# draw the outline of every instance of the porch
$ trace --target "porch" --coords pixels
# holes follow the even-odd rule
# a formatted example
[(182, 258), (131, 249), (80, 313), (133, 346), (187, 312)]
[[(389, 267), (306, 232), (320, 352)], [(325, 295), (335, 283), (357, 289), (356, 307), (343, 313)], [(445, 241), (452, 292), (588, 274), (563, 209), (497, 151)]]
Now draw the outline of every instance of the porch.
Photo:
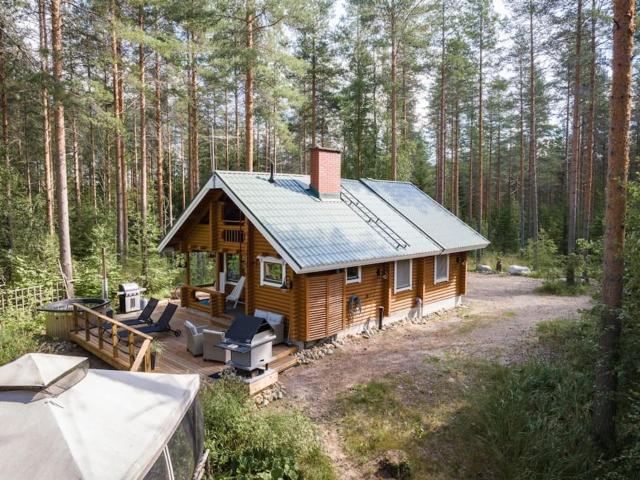
[[(172, 328), (181, 330), (183, 334), (178, 337), (169, 332), (156, 334), (152, 337), (148, 336), (151, 342), (159, 347), (160, 351), (153, 372), (160, 373), (196, 373), (207, 377), (223, 370), (227, 366), (221, 363), (203, 360), (202, 356), (193, 356), (186, 348), (185, 322), (189, 321), (196, 325), (204, 325), (216, 330), (227, 330), (232, 322), (232, 316), (212, 317), (206, 313), (179, 306), (171, 321)], [(150, 349), (137, 342), (133, 338), (121, 341), (115, 349), (107, 337), (101, 340), (94, 330), (87, 335), (81, 319), (76, 331), (71, 333), (71, 340), (115, 368), (122, 370), (134, 370), (132, 362), (135, 362), (135, 369), (141, 368), (146, 371), (151, 371), (148, 358)], [(294, 355), (298, 348), (281, 344), (273, 346), (273, 360), (269, 366), (280, 372), (296, 364)], [(153, 313), (154, 320), (160, 316), (169, 302), (161, 302)], [(118, 315), (115, 322), (137, 317), (137, 314)], [(141, 362), (134, 361), (138, 356), (147, 357)], [(134, 329), (133, 328), (130, 337), (135, 337)]]

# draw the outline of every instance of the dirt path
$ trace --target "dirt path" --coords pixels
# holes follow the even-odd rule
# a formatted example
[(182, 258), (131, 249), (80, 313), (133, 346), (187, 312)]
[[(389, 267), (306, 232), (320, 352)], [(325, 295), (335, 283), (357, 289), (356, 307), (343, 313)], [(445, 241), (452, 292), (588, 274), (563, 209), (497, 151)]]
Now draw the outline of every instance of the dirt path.
[(334, 462), (339, 478), (359, 478), (342, 449), (337, 426), (330, 422), (330, 409), (337, 396), (355, 385), (391, 374), (410, 373), (416, 370), (426, 357), (460, 353), (507, 362), (516, 362), (522, 359), (528, 342), (533, 338), (535, 325), (542, 321), (560, 318), (575, 318), (579, 309), (588, 308), (590, 299), (586, 296), (571, 297), (542, 296), (532, 292), (540, 280), (521, 277), (491, 276), (469, 274), (468, 291), (463, 308), (443, 314), (424, 324), (404, 324), (368, 339), (357, 338), (348, 342), (334, 354), (312, 364), (291, 369), (281, 375), (280, 380), (290, 393), (287, 401), (301, 408), (322, 427), (328, 452)]

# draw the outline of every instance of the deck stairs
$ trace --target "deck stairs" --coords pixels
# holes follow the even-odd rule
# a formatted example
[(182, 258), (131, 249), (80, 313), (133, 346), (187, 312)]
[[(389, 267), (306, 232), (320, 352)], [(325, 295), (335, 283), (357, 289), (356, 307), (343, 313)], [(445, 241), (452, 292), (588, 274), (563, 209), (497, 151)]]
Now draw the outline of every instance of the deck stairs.
[(343, 186), (341, 192), (341, 198), (349, 207), (372, 227), (380, 236), (397, 250), (402, 249), (406, 249), (409, 245), (406, 241), (401, 238), (390, 226), (377, 216), (364, 204), (357, 199), (350, 191)]
[(297, 346), (292, 346), (288, 347), (284, 345), (279, 345), (274, 347), (273, 356), (273, 360), (269, 364), (269, 368), (276, 370), (280, 373), (298, 364), (295, 355), (298, 350)]

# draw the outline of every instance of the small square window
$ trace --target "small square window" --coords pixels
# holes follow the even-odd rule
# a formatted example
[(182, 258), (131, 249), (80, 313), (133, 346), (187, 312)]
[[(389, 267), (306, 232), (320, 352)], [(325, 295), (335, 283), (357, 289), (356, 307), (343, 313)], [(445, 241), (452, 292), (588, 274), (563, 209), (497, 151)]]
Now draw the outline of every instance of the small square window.
[(395, 262), (394, 289), (394, 293), (397, 293), (403, 291), (412, 289), (412, 259), (406, 260), (400, 260)]
[(284, 261), (280, 259), (272, 257), (261, 257), (260, 260), (261, 264), (260, 271), (260, 284), (277, 287), (281, 287), (284, 283), (286, 270), (286, 265)]
[(445, 282), (449, 281), (449, 255), (441, 255), (435, 257), (434, 279), (434, 283), (438, 283)]
[(346, 272), (346, 283), (349, 284), (356, 283), (360, 283), (361, 281), (361, 267), (359, 266), (355, 266), (353, 267), (348, 267), (345, 272)]

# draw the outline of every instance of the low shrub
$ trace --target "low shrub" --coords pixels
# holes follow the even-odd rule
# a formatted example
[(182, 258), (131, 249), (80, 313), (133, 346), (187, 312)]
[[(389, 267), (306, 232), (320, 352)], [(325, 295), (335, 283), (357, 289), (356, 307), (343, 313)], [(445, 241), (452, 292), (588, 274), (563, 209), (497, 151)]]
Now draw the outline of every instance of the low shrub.
[(39, 338), (43, 335), (43, 324), (38, 315), (34, 317), (29, 311), (13, 310), (6, 310), (0, 316), (0, 365), (3, 365), (15, 359), (24, 354), (37, 350), (39, 342)]
[(548, 295), (567, 296), (574, 296), (586, 294), (588, 290), (588, 285), (581, 284), (569, 285), (565, 280), (554, 279), (556, 280), (546, 280), (539, 286), (534, 289), (536, 293)]
[(205, 422), (205, 442), (210, 451), (210, 459), (213, 471), (212, 478), (221, 479), (233, 478), (298, 480), (299, 479), (326, 480), (334, 478), (330, 461), (323, 451), (317, 431), (311, 421), (300, 412), (293, 410), (279, 412), (256, 409), (246, 392), (243, 384), (230, 380), (221, 380), (212, 385), (203, 387), (200, 396), (203, 407)]

